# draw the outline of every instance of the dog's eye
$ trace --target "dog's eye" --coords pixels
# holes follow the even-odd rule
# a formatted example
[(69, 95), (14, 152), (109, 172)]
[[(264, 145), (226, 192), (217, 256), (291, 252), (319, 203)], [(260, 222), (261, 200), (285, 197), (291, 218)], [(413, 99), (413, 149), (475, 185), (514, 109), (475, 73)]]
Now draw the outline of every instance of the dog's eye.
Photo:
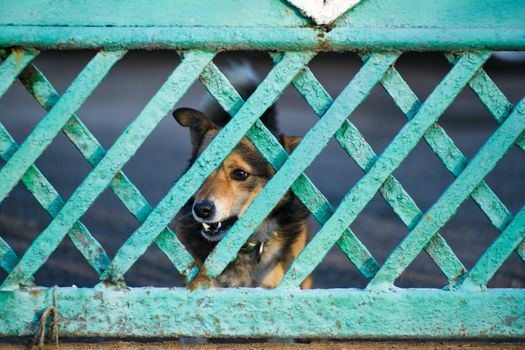
[(243, 181), (247, 179), (249, 175), (248, 173), (241, 169), (236, 169), (232, 172), (231, 176), (232, 178), (233, 179), (237, 181)]

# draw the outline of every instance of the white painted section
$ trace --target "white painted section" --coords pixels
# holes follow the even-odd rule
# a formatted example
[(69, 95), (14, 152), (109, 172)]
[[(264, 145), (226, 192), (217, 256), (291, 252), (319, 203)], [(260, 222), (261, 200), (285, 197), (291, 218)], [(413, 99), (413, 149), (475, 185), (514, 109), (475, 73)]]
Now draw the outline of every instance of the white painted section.
[(363, 0), (286, 0), (299, 9), (300, 9), (303, 14), (313, 19), (318, 24), (322, 25), (327, 24), (333, 21), (348, 10)]

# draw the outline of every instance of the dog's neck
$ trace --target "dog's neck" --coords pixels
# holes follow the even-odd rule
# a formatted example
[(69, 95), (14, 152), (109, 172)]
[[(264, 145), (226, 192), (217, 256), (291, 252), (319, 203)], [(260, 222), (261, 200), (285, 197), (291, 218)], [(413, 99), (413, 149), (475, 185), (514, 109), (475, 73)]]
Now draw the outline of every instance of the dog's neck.
[(259, 243), (263, 243), (268, 241), (277, 234), (278, 224), (276, 219), (270, 217), (269, 219), (265, 220), (251, 236), (248, 241), (249, 242)]
[(270, 214), (250, 237), (247, 242), (254, 244), (266, 243), (279, 234), (279, 229), (282, 228), (283, 224), (290, 225), (296, 224), (296, 222), (302, 222), (307, 216), (306, 208), (303, 205), (297, 198), (290, 193), (286, 195), (280, 203), (274, 208)]

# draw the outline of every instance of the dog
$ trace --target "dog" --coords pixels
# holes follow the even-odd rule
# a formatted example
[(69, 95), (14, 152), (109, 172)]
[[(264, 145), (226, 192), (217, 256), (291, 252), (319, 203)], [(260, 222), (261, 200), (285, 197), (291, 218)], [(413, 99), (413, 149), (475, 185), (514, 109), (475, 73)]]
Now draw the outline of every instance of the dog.
[[(175, 231), (185, 246), (195, 259), (198, 266), (202, 266), (206, 258), (215, 246), (241, 216), (275, 173), (274, 169), (262, 156), (245, 136), (220, 166), (207, 179), (200, 188), (177, 215), (175, 219)], [(230, 263), (222, 274), (211, 281), (211, 287), (251, 287), (276, 288), (286, 272), (305, 245), (308, 238), (307, 209), (292, 192), (288, 191), (269, 215), (254, 232), (239, 252), (235, 260)], [(189, 128), (192, 147), (192, 156), (189, 162), (190, 166), (217, 134), (229, 118), (217, 111), (209, 116), (192, 108), (179, 108), (172, 113), (179, 125)], [(260, 118), (272, 132), (276, 132), (275, 112), (272, 107)], [(280, 136), (280, 142), (290, 154), (300, 141), (300, 137)], [(240, 88), (241, 95), (254, 90), (254, 86), (245, 84)], [(302, 283), (301, 288), (310, 288), (313, 280), (309, 277)]]

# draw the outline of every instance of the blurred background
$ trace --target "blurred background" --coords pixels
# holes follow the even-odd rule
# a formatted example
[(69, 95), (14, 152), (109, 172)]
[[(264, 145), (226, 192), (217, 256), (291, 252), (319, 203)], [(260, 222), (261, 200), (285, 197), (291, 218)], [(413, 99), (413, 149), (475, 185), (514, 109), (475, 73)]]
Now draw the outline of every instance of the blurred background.
[[(108, 76), (76, 113), (107, 150), (160, 87), (180, 60), (173, 51), (135, 51), (127, 54), (110, 72)], [(156, 205), (186, 168), (191, 151), (188, 131), (177, 124), (169, 114), (159, 125), (123, 170), (152, 206)], [(467, 158), (471, 158), (499, 126), (468, 87), (458, 97), (441, 118), (439, 122)], [(423, 211), (427, 210), (454, 179), (423, 140), (393, 174)], [(20, 183), (0, 205), (0, 234), (20, 257), (39, 233), (50, 223), (51, 219), (26, 189)], [(471, 268), (498, 234), (470, 197), (440, 232), (466, 267)], [(409, 231), (380, 196), (376, 195), (350, 227), (381, 265)], [(350, 117), (377, 154), (381, 153), (407, 120), (381, 86), (377, 86)], [(137, 221), (108, 188), (81, 219), (112, 258), (122, 244), (138, 226)], [(335, 207), (364, 173), (333, 139), (307, 171), (307, 175)], [(35, 163), (66, 201), (92, 168), (64, 135), (59, 134), (51, 145)], [(36, 283), (45, 286), (92, 286), (98, 282), (98, 277), (81, 255), (66, 238), (43, 267), (35, 275)], [(485, 180), (514, 215), (525, 203), (525, 154), (514, 145)], [(0, 100), (0, 121), (20, 144), (46, 113), (17, 81)], [(414, 53), (402, 55), (395, 66), (422, 102), (423, 102), (451, 67), (441, 54)], [(356, 54), (318, 54), (308, 66), (334, 99), (362, 66)], [(42, 52), (34, 62), (61, 94), (95, 53), (90, 51), (56, 52)], [(158, 248), (153, 245), (125, 276), (129, 286), (168, 286), (181, 285), (176, 271)], [(314, 273), (315, 288), (351, 287), (362, 288), (368, 282), (335, 246)], [(302, 136), (319, 119), (293, 87), (288, 87), (277, 103), (279, 126), (283, 134)], [(522, 60), (512, 62), (492, 57), (484, 68), (511, 102), (515, 103), (525, 96), (525, 65)], [(426, 253), (422, 253), (395, 283), (402, 287), (444, 287), (448, 282)], [(525, 288), (525, 264), (514, 253), (489, 283), (489, 287)], [(229, 52), (219, 54), (214, 61), (221, 68), (227, 67), (230, 61), (246, 60), (263, 78), (273, 66), (266, 53)], [(197, 81), (176, 107), (200, 107), (207, 92)], [(312, 218), (309, 225), (314, 234), (319, 226)], [(0, 281), (7, 275), (1, 270)]]

